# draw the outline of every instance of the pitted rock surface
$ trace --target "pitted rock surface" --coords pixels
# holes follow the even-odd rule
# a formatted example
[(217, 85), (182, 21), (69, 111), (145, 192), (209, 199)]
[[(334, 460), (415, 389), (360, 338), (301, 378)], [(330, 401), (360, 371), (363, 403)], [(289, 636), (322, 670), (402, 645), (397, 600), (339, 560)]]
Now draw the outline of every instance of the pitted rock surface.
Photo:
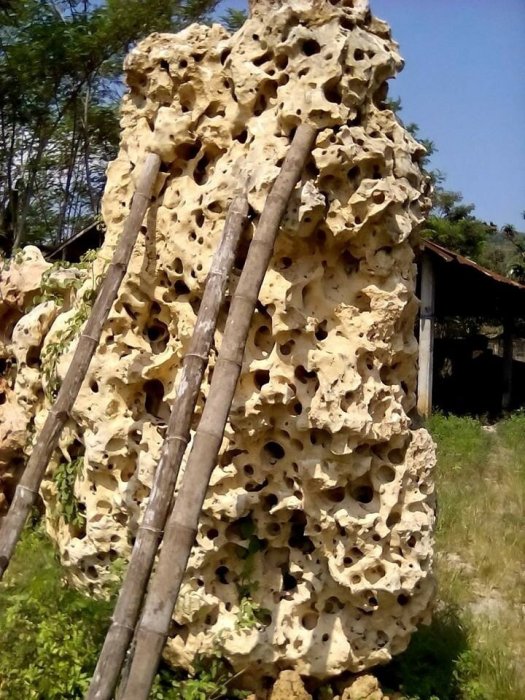
[[(97, 591), (113, 576), (112, 561), (127, 556), (149, 493), (183, 354), (187, 350), (211, 260), (236, 188), (247, 180), (251, 213), (236, 264), (240, 267), (263, 206), (299, 122), (306, 121), (318, 129), (317, 140), (285, 217), (252, 323), (240, 379), (221, 452), (205, 502), (199, 530), (177, 607), (165, 657), (174, 664), (189, 666), (196, 655), (219, 648), (237, 671), (248, 667), (255, 678), (273, 674), (276, 665), (321, 678), (372, 667), (404, 649), (417, 625), (428, 617), (433, 592), (432, 557), (434, 447), (427, 431), (414, 428), (417, 347), (413, 332), (416, 313), (414, 247), (428, 204), (428, 185), (417, 163), (424, 152), (386, 105), (387, 82), (403, 65), (386, 24), (370, 16), (362, 1), (292, 0), (254, 3), (252, 18), (232, 37), (221, 27), (191, 26), (177, 35), (153, 34), (130, 53), (125, 65), (129, 91), (123, 102), (121, 149), (110, 168), (102, 209), (108, 232), (91, 278), (101, 274), (123, 228), (137, 174), (149, 148), (164, 159), (153, 202), (133, 254), (130, 267), (43, 488), (49, 530), (59, 545), (65, 565), (75, 583)], [(67, 525), (59, 511), (53, 475), (60, 461), (85, 458), (73, 491), (86, 518), (84, 527)], [(84, 288), (71, 308), (58, 316), (44, 340), (44, 349), (71, 320)], [(50, 402), (40, 397), (34, 424), (41, 425)], [(64, 351), (57, 372), (63, 377), (75, 343)], [(215, 351), (203, 385), (198, 414), (206, 397)], [(219, 349), (226, 313), (222, 313), (215, 337)], [(230, 281), (230, 295), (240, 274), (237, 268)]]

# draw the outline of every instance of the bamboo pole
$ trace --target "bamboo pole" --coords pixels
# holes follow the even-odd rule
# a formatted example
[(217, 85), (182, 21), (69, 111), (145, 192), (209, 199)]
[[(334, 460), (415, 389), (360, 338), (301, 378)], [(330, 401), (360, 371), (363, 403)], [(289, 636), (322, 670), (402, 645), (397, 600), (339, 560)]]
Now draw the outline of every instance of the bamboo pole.
[(175, 487), (180, 465), (189, 439), (191, 423), (225, 291), (228, 277), (248, 213), (247, 187), (234, 198), (229, 210), (222, 238), (213, 258), (199, 310), (190, 347), (184, 358), (175, 401), (170, 416), (166, 438), (163, 445), (147, 507), (137, 534), (128, 568), (121, 588), (112, 619), (91, 683), (86, 700), (109, 700), (114, 692), (122, 665), (136, 625)]
[(126, 700), (147, 700), (165, 642), (180, 587), (197, 530), (199, 517), (220, 446), (240, 371), (247, 337), (258, 296), (272, 253), (277, 232), (292, 192), (298, 180), (315, 138), (314, 128), (302, 124), (297, 130), (289, 151), (266, 203), (234, 295), (206, 404), (194, 440), (179, 493), (167, 524), (156, 570), (151, 580), (141, 620), (136, 633), (136, 643), (127, 683), (123, 695)]
[(102, 330), (110, 310), (115, 300), (122, 280), (126, 272), (135, 242), (149, 204), (154, 183), (159, 170), (161, 161), (158, 155), (149, 153), (138, 180), (130, 211), (124, 229), (94, 303), (91, 314), (79, 339), (77, 347), (55, 402), (49, 412), (16, 490), (11, 506), (0, 527), (0, 580), (7, 567), (23, 528), (27, 516), (35, 500), (49, 460), (57, 445), (60, 434), (75, 401), (100, 338)]

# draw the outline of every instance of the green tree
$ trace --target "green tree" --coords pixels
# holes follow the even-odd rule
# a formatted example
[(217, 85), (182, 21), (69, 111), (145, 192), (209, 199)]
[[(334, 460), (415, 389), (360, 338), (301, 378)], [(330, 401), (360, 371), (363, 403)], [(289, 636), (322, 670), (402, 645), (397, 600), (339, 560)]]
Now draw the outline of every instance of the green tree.
[(241, 28), (245, 22), (247, 18), (247, 13), (242, 10), (237, 10), (232, 8), (228, 8), (226, 12), (221, 18), (221, 20), (224, 25), (229, 31), (234, 32)]
[(108, 160), (114, 156), (118, 141), (118, 104), (122, 90), (119, 80), (123, 56), (135, 42), (153, 31), (177, 31), (190, 22), (205, 19), (217, 4), (216, 0), (106, 0), (11, 0), (0, 4), (0, 187), (0, 242), (6, 251), (24, 242), (37, 241), (54, 245), (81, 228), (96, 215), (104, 182), (104, 173)]
[(465, 256), (476, 259), (480, 257), (485, 245), (495, 231), (494, 227), (478, 219), (473, 215), (474, 205), (464, 203), (462, 195), (457, 192), (447, 191), (436, 185), (434, 192), (434, 206), (422, 232), (424, 237)]

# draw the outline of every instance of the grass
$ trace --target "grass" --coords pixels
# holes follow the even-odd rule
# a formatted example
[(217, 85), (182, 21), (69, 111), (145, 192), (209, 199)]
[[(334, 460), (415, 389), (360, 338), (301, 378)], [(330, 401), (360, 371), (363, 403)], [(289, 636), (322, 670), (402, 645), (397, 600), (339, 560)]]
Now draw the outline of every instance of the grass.
[[(439, 587), (439, 600), (432, 624), (417, 631), (407, 651), (377, 673), (384, 687), (402, 691), (407, 698), (422, 700), (525, 700), (525, 675), (520, 662), (525, 656), (524, 581), (525, 539), (522, 534), (525, 494), (525, 413), (517, 413), (488, 429), (475, 419), (436, 415), (427, 424), (438, 446), (437, 479), (439, 522), (436, 538), (436, 571)], [(52, 544), (37, 528), (27, 530), (0, 590), (0, 699), (41, 700), (76, 699), (84, 696), (107, 626), (112, 605), (108, 602), (91, 600), (66, 586)], [(162, 670), (152, 694), (154, 700), (206, 700), (233, 697), (229, 671), (220, 658), (200, 659), (194, 676)]]
[[(26, 529), (4, 580), (0, 585), (0, 700), (81, 700), (88, 687), (109, 621), (114, 602), (90, 599), (66, 584), (53, 546), (38, 525)], [(238, 691), (230, 691), (231, 672), (225, 663), (220, 657), (197, 659), (193, 676), (183, 672), (173, 672), (163, 665), (151, 693), (152, 700), (216, 700), (227, 697), (242, 698), (245, 694)]]
[(525, 700), (525, 676), (521, 662), (525, 655), (525, 627), (524, 622), (525, 583), (523, 572), (525, 557), (525, 539), (522, 533), (525, 495), (525, 413), (516, 413), (493, 427), (485, 427), (476, 419), (437, 415), (428, 422), (428, 428), (436, 441), (438, 450), (437, 486), (439, 519), (436, 537), (436, 572), (439, 589), (439, 600), (432, 625), (414, 635), (409, 649), (380, 674), (386, 685), (403, 689), (408, 696), (428, 700)]

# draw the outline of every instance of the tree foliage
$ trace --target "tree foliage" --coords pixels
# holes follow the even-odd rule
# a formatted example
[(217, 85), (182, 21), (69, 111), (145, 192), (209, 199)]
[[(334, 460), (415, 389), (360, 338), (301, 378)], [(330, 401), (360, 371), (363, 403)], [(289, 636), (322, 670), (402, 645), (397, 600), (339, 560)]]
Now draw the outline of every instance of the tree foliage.
[(473, 215), (474, 205), (464, 203), (460, 193), (445, 190), (438, 186), (434, 192), (434, 207), (422, 233), (423, 236), (467, 257), (478, 259), (481, 254), (486, 243), (494, 232), (494, 227), (478, 219)]
[(97, 215), (107, 161), (114, 157), (118, 143), (118, 105), (122, 90), (120, 79), (122, 59), (132, 44), (152, 31), (177, 31), (188, 23), (204, 18), (218, 4), (216, 0), (106, 0), (10, 0), (0, 5), (0, 173), (0, 244), (6, 252), (22, 243), (35, 241), (55, 245), (86, 225)]
[(245, 22), (247, 18), (247, 13), (242, 10), (237, 10), (232, 8), (228, 8), (226, 12), (222, 17), (221, 20), (224, 25), (229, 31), (234, 32), (241, 28)]

